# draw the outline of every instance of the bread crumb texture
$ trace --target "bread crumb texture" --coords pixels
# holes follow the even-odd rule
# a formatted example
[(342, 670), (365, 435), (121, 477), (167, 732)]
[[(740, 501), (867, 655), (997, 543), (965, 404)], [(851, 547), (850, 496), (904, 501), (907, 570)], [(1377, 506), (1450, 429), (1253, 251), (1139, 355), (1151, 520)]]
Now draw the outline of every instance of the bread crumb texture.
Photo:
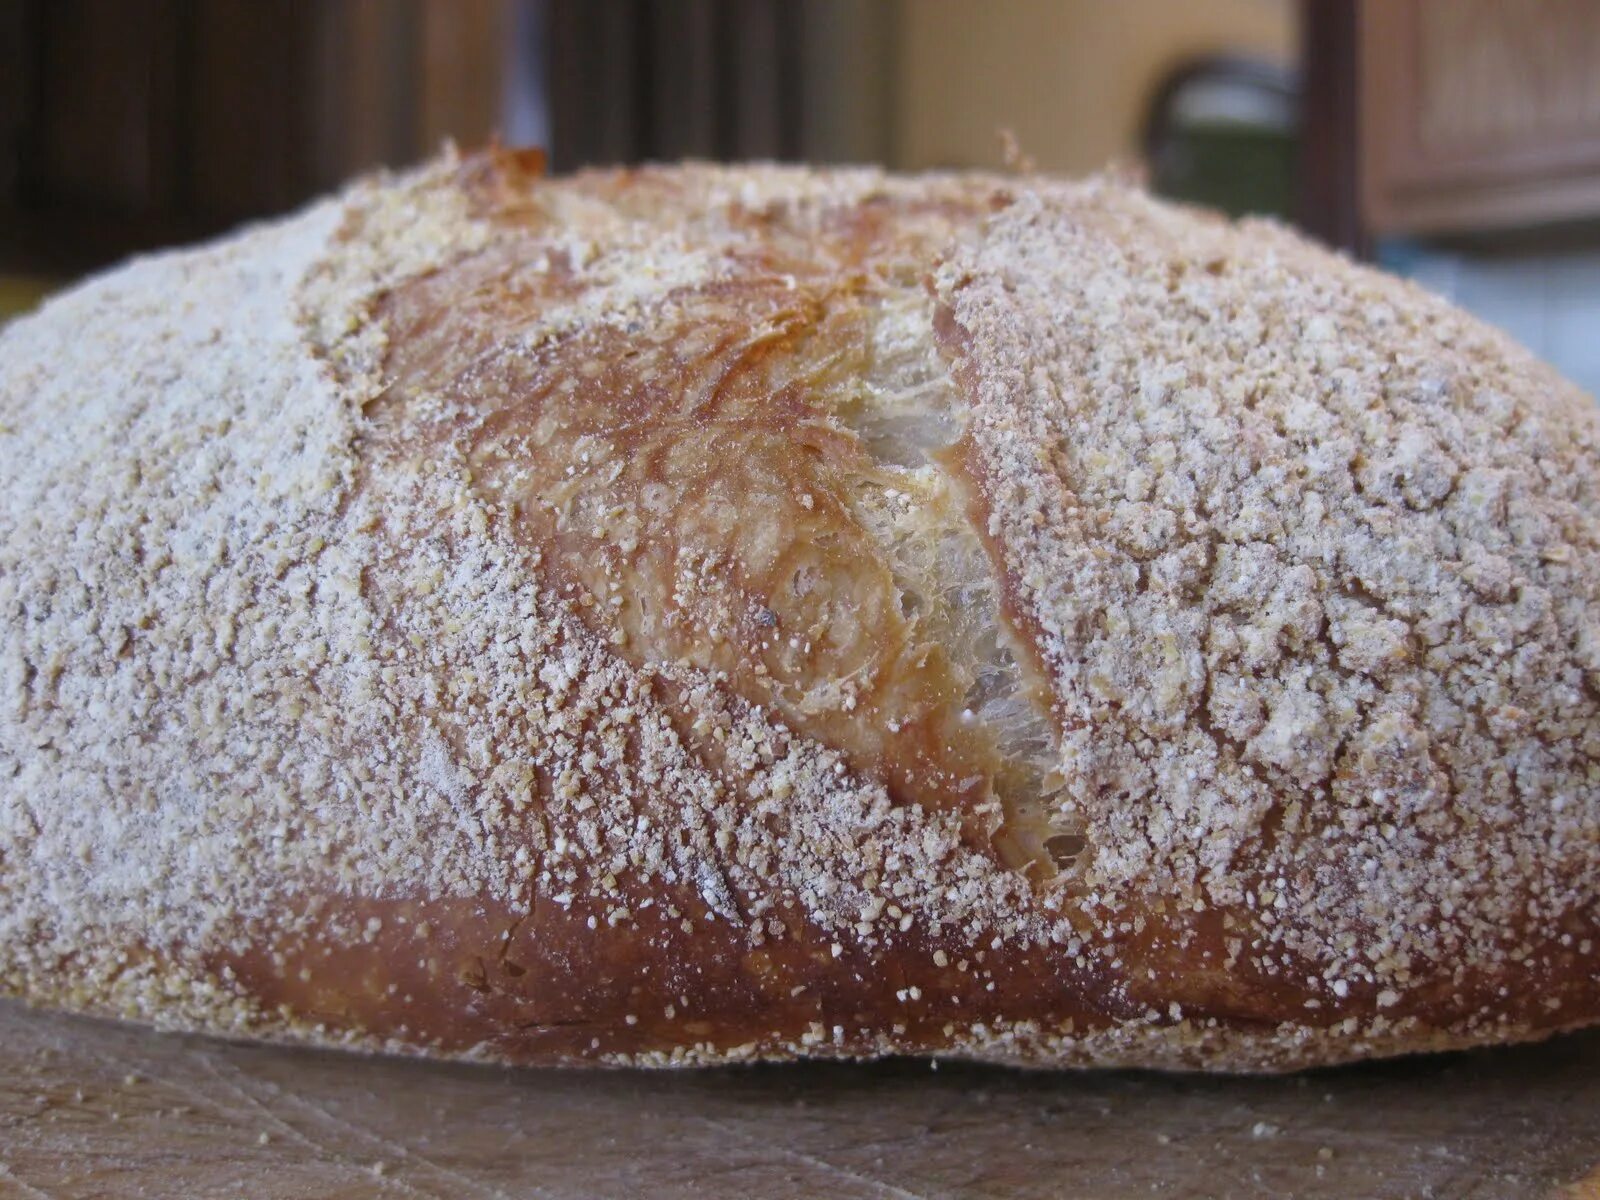
[(111, 271), (0, 332), (0, 989), (34, 1002), (218, 1033), (497, 1061), (658, 1065), (911, 1052), (1031, 1064), (1283, 1069), (1375, 1055), (1536, 1037), (1600, 1019), (1600, 581), (1594, 403), (1501, 336), (1423, 292), (1320, 251), (1274, 225), (1226, 223), (1105, 182), (685, 166), (542, 180), (530, 157), (495, 151), (366, 182), (285, 221)]

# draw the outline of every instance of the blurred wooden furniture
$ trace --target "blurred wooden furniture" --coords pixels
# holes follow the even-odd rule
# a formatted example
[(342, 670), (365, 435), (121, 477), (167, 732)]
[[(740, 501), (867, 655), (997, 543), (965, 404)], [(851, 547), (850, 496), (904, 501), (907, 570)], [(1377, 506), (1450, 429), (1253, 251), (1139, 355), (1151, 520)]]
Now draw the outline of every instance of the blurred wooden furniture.
[(834, 0), (539, 0), (554, 169), (564, 172), (578, 167), (694, 158), (716, 160), (888, 161), (890, 148), (890, 64), (902, 14), (895, 4)]
[(1600, 217), (1600, 4), (1592, 0), (1361, 0), (1359, 70), (1362, 206), (1366, 224), (1376, 232), (1440, 233), (1511, 228)]
[(284, 211), (374, 165), (411, 163), (433, 152), (447, 135), (472, 143), (484, 140), (498, 124), (510, 0), (333, 0), (272, 4), (251, 0), (7, 0), (0, 4), (0, 270), (68, 275), (142, 249), (211, 234), (247, 218)]
[(1360, 201), (1360, 167), (1359, 108), (1356, 83), (1360, 34), (1359, 0), (1301, 0), (1299, 8), (1300, 51), (1302, 82), (1300, 146), (1295, 222), (1300, 228), (1328, 244), (1362, 259), (1369, 256), (1370, 241), (1362, 220)]
[(18, 272), (66, 277), (141, 249), (193, 240), (251, 218), (284, 211), (376, 165), (406, 165), (434, 153), (445, 138), (476, 145), (500, 131), (514, 141), (553, 140), (555, 168), (685, 157), (882, 161), (888, 157), (891, 95), (887, 70), (897, 8), (846, 0), (127, 0), (0, 0), (0, 275)]

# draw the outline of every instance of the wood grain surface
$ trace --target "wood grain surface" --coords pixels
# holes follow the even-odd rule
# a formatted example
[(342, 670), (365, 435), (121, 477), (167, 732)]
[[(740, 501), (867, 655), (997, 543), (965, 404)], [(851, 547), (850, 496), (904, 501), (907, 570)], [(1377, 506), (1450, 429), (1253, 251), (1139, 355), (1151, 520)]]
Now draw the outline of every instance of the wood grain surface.
[(811, 1065), (671, 1074), (514, 1071), (375, 1059), (183, 1038), (0, 1005), (0, 1197), (358, 1198), (799, 1197), (1392, 1197), (1506, 1198), (1593, 1196), (1600, 1176), (1600, 1033), (1534, 1047), (1392, 1063), (1279, 1079), (1168, 1077), (1137, 1073), (1029, 1074), (948, 1064)]

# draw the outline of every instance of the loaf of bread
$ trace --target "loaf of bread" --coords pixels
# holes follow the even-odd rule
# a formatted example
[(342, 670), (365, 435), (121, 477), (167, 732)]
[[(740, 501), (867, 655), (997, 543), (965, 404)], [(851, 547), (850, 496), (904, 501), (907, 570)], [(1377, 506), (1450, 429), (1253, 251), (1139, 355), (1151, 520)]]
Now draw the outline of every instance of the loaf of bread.
[(1600, 1020), (1600, 430), (1592, 401), (1500, 335), (1425, 293), (1257, 221), (1234, 225), (1107, 182), (686, 165), (543, 180), (536, 155), (493, 150), (378, 181), (210, 246), (137, 261), (77, 288), (0, 333), (0, 990), (29, 1002), (219, 1034), (511, 1063), (699, 1064), (799, 1056), (935, 1055), (1026, 1064), (1278, 1070), (1395, 1053), (1535, 1038)]

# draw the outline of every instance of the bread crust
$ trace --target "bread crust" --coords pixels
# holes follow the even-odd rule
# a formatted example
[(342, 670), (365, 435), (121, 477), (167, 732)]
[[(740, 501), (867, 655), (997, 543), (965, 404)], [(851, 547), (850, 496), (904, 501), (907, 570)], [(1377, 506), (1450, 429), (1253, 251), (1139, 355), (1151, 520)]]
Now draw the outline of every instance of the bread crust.
[(1255, 222), (1236, 226), (1103, 182), (685, 165), (542, 180), (535, 157), (493, 151), (362, 184), (287, 221), (109, 273), (0, 333), (0, 853), (0, 987), (26, 1000), (207, 1032), (516, 1063), (692, 1064), (799, 1056), (941, 1055), (1025, 1064), (1276, 1070), (1389, 1054), (1541, 1037), (1600, 1017), (1596, 415), (1590, 401), (1500, 336), (1425, 294)]

